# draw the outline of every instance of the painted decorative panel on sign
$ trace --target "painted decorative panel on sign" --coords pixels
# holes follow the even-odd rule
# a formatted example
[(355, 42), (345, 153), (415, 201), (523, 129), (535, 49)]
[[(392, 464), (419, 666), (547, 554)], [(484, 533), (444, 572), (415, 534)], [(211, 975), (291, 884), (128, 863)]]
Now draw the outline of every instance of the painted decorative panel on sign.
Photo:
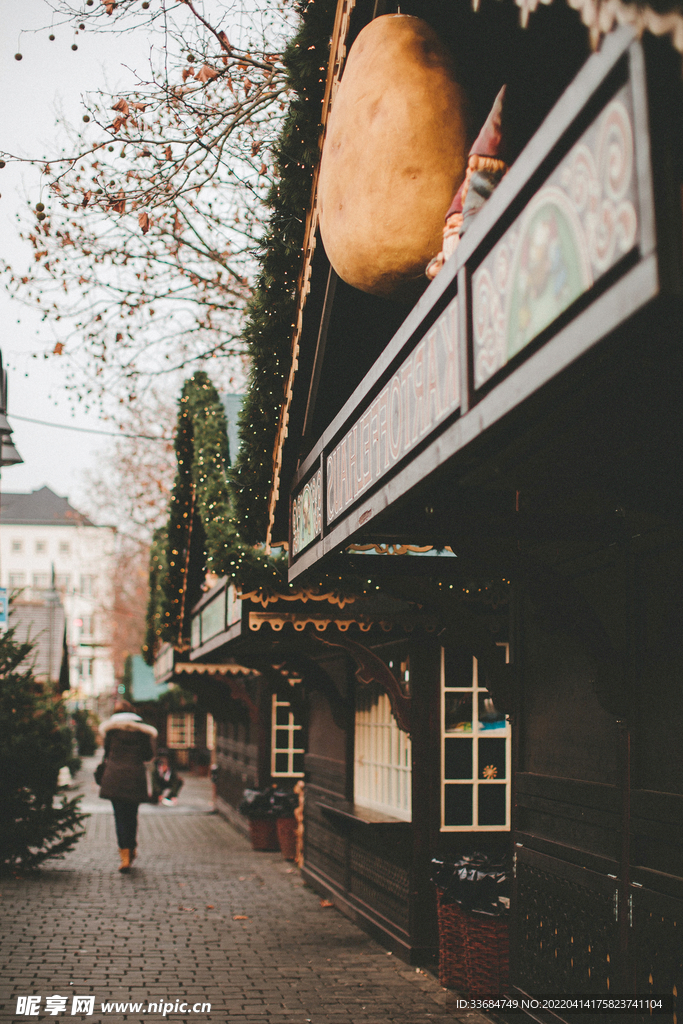
[(472, 277), (474, 358), (474, 385), (478, 388), (545, 329), (613, 265), (634, 246), (638, 239), (634, 150), (630, 91), (624, 87), (593, 122), (479, 267)]
[(322, 531), (322, 470), (318, 469), (293, 500), (291, 510), (292, 536), (292, 555), (295, 556), (307, 547)]
[(327, 523), (331, 522), (346, 510), (353, 502), (391, 469), (441, 422), (459, 407), (459, 386), (457, 332), (457, 297), (448, 306), (400, 366), (391, 379), (327, 457)]

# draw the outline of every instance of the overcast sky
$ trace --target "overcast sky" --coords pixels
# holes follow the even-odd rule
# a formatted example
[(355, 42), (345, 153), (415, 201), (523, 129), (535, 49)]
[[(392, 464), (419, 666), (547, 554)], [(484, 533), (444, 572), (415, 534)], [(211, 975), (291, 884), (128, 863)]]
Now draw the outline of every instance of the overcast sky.
[[(81, 95), (108, 83), (113, 88), (132, 83), (132, 68), (146, 69), (150, 47), (142, 32), (122, 38), (80, 33), (75, 38), (72, 29), (55, 28), (55, 42), (48, 39), (52, 14), (45, 0), (0, 0), (0, 89), (3, 111), (0, 132), (0, 149), (29, 156), (53, 153), (59, 149), (55, 114), (59, 108), (77, 125), (83, 114)], [(108, 443), (105, 437), (35, 425), (21, 421), (18, 416), (107, 430), (107, 424), (99, 422), (97, 414), (74, 408), (64, 386), (63, 361), (51, 354), (56, 339), (53, 327), (13, 300), (0, 287), (0, 346), (9, 376), (9, 418), (14, 430), (13, 439), (25, 461), (23, 465), (5, 468), (2, 473), (2, 490), (14, 491), (31, 490), (46, 484), (58, 493), (68, 495), (76, 505), (83, 497), (83, 470), (91, 466)], [(28, 247), (19, 241), (15, 216), (20, 206), (40, 201), (40, 179), (36, 171), (8, 166), (0, 171), (0, 256), (17, 268), (32, 259)], [(22, 52), (23, 60), (15, 60), (15, 53)]]

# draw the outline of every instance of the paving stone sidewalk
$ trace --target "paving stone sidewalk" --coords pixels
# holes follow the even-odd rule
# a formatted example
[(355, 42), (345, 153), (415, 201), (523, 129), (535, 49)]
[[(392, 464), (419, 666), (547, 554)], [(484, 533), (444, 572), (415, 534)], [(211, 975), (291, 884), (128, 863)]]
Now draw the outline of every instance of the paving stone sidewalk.
[[(98, 811), (88, 819), (86, 835), (66, 858), (47, 865), (33, 878), (0, 880), (0, 1021), (79, 1020), (87, 1024), (166, 1019), (175, 1024), (217, 1022), (253, 1024), (423, 1024), (442, 1021), (488, 1024), (489, 1018), (477, 1013), (454, 1013), (435, 977), (412, 969), (388, 953), (333, 908), (322, 907), (320, 897), (302, 883), (299, 871), (276, 854), (253, 853), (247, 840), (210, 810), (210, 787), (206, 780), (188, 779), (177, 808), (146, 808), (139, 825), (139, 858), (129, 876), (119, 874), (113, 818), (108, 804), (98, 803), (89, 761), (83, 768), (86, 808)], [(18, 996), (41, 996), (38, 1016), (17, 1014)], [(95, 996), (94, 1012), (72, 1014), (73, 996)], [(67, 997), (66, 1009), (46, 1013), (46, 997)], [(138, 1008), (122, 1006), (103, 1012), (102, 1003), (141, 1004)]]

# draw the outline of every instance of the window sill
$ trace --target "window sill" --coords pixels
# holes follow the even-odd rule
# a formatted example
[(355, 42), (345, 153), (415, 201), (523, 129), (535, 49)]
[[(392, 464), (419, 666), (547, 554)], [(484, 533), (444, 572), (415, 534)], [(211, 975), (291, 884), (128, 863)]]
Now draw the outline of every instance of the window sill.
[(320, 802), (317, 804), (324, 816), (329, 818), (338, 826), (347, 828), (357, 826), (379, 828), (391, 827), (392, 829), (399, 825), (410, 826), (411, 822), (404, 819), (396, 818), (382, 812), (352, 804), (346, 804), (342, 806), (335, 806)]

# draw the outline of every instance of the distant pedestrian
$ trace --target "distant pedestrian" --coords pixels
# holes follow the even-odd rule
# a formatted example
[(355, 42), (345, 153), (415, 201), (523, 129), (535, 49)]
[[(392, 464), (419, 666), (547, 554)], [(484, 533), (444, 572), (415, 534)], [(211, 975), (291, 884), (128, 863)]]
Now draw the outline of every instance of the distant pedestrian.
[(165, 750), (159, 750), (155, 758), (152, 773), (152, 803), (161, 803), (167, 806), (174, 805), (177, 801), (178, 794), (183, 785), (183, 781), (180, 777), (173, 764), (169, 752)]
[(100, 725), (100, 732), (104, 738), (104, 771), (101, 783), (100, 798), (112, 800), (120, 858), (119, 872), (128, 872), (136, 853), (137, 817), (139, 804), (148, 800), (147, 779), (145, 763), (153, 758), (157, 730), (152, 726), (144, 723), (131, 704), (120, 698), (115, 704), (113, 716)]

